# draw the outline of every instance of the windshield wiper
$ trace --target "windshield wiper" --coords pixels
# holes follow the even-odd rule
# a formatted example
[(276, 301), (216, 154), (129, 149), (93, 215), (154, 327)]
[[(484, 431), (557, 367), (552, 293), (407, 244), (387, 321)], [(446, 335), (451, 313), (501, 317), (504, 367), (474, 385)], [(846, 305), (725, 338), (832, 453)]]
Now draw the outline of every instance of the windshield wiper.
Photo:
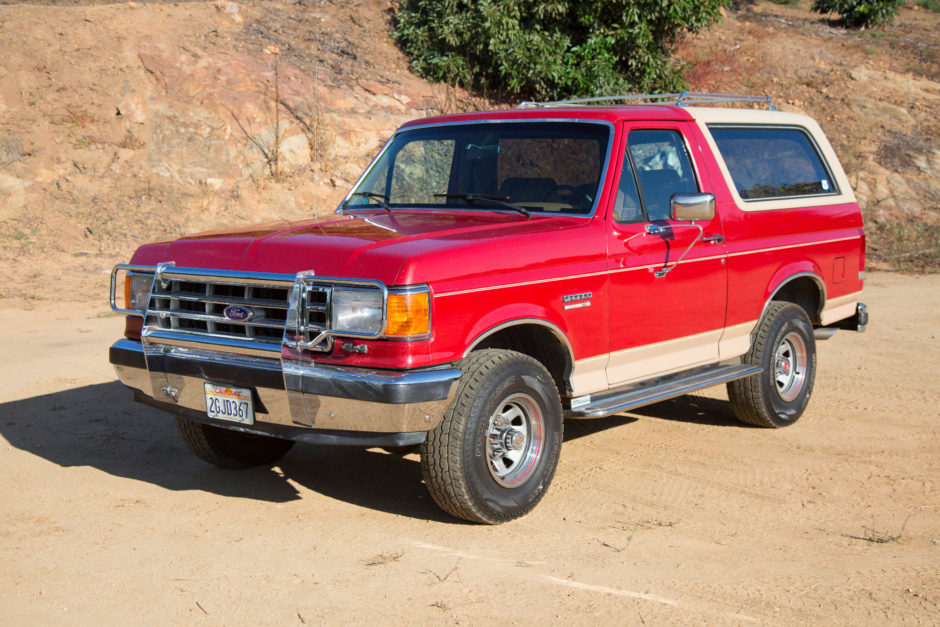
[(461, 199), (476, 205), (478, 200), (482, 200), (494, 203), (499, 206), (519, 212), (528, 217), (531, 215), (529, 211), (521, 206), (506, 202), (510, 198), (506, 196), (489, 195), (472, 193), (465, 193), (447, 194), (435, 193), (434, 197), (441, 197), (449, 199)]
[(376, 201), (376, 204), (388, 213), (392, 213), (392, 209), (388, 204), (389, 197), (386, 195), (373, 192), (356, 192), (351, 195), (354, 196), (362, 196)]

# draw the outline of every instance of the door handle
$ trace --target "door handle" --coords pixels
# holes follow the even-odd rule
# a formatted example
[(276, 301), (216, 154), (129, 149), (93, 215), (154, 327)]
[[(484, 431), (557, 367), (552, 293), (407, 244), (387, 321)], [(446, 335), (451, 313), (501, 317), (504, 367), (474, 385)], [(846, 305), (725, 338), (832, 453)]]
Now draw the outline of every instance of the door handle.
[(716, 235), (712, 235), (701, 238), (701, 241), (705, 243), (719, 244), (724, 242), (725, 238), (723, 235), (717, 234)]

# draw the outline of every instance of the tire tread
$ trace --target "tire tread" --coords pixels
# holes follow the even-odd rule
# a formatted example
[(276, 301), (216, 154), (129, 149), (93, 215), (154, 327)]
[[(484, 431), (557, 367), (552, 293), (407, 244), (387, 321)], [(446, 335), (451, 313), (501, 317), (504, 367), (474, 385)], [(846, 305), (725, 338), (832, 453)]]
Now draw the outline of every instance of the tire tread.
[[(778, 428), (796, 421), (784, 422), (773, 412), (769, 410), (764, 400), (765, 389), (763, 379), (765, 372), (757, 375), (730, 382), (727, 386), (728, 396), (735, 415), (742, 422), (756, 426), (772, 428)], [(768, 342), (772, 342), (777, 320), (789, 310), (797, 318), (801, 317), (809, 324), (805, 311), (798, 305), (784, 301), (773, 301), (769, 305), (758, 327), (750, 349), (743, 358), (744, 363), (762, 364), (762, 355)], [(812, 389), (812, 381), (808, 381), (807, 385)], [(812, 366), (815, 373), (815, 361)]]
[(514, 360), (527, 361), (544, 372), (547, 381), (552, 382), (552, 378), (538, 361), (530, 357), (513, 351), (498, 349), (485, 349), (472, 353), (461, 362), (462, 374), (454, 400), (446, 411), (439, 427), (429, 432), (420, 452), (424, 479), (428, 489), (437, 504), (445, 511), (453, 516), (474, 522), (496, 524), (522, 516), (534, 508), (539, 499), (535, 499), (522, 510), (509, 514), (482, 507), (472, 496), (470, 484), (461, 471), (461, 451), (465, 441), (468, 424), (465, 418), (469, 413), (483, 386), (493, 371)]

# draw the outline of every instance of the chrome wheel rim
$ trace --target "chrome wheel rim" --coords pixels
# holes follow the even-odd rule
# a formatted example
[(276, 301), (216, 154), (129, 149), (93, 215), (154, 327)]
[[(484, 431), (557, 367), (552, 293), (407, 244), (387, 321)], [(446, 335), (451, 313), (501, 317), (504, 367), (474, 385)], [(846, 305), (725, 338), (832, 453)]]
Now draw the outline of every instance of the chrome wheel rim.
[(488, 469), (493, 478), (500, 486), (514, 488), (525, 483), (532, 475), (541, 456), (544, 444), (544, 417), (539, 406), (530, 395), (522, 393), (515, 393), (505, 398), (489, 418), (486, 436)]
[(802, 338), (798, 333), (790, 332), (778, 344), (775, 352), (773, 368), (775, 388), (781, 399), (787, 402), (792, 401), (801, 393), (806, 375), (807, 354), (805, 344)]

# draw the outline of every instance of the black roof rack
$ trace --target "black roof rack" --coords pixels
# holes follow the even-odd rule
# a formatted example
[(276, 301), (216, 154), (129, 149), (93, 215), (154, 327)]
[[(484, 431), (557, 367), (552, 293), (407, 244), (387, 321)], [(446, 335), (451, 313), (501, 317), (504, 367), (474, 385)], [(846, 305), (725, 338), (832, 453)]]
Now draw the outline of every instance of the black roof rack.
[(709, 104), (741, 102), (766, 104), (772, 112), (777, 110), (769, 96), (741, 95), (735, 94), (692, 92), (684, 91), (680, 93), (663, 94), (621, 95), (590, 97), (543, 102), (525, 101), (519, 104), (518, 108), (558, 107), (576, 105), (597, 105), (621, 102), (640, 104), (670, 104), (678, 106), (693, 106)]

